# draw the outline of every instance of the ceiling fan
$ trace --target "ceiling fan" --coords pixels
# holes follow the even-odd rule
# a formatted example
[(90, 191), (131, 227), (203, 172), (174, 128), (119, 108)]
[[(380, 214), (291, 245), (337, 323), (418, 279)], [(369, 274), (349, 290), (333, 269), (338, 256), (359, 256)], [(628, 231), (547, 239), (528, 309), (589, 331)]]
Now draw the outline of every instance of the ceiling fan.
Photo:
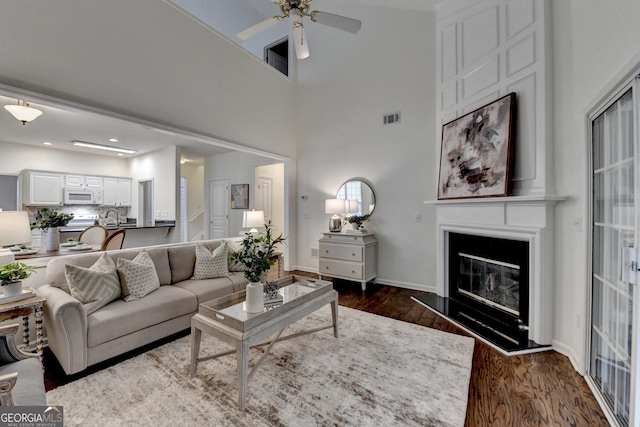
[(325, 12), (311, 10), (311, 0), (271, 0), (279, 6), (282, 14), (265, 20), (242, 31), (237, 34), (238, 39), (242, 40), (246, 40), (275, 25), (288, 17), (292, 19), (293, 23), (293, 40), (297, 59), (303, 59), (309, 57), (309, 50), (304, 31), (303, 18), (307, 17), (312, 21), (355, 34), (361, 29), (361, 21), (346, 17)]

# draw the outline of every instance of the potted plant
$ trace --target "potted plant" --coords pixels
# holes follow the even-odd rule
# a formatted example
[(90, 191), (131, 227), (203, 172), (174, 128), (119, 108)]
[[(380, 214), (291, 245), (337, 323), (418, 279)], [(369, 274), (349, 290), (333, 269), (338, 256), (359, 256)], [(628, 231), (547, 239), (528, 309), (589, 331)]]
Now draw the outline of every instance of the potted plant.
[(244, 277), (250, 282), (246, 290), (246, 311), (251, 312), (262, 312), (264, 305), (263, 292), (262, 275), (269, 270), (276, 260), (274, 255), (276, 246), (286, 240), (281, 234), (277, 237), (273, 237), (271, 220), (265, 226), (265, 231), (257, 234), (251, 233), (247, 233), (244, 238), (240, 250), (232, 254), (232, 259), (245, 267)]
[(58, 227), (66, 226), (74, 216), (73, 214), (61, 213), (44, 207), (42, 210), (38, 210), (34, 215), (35, 222), (33, 224), (33, 228), (40, 228), (43, 232), (43, 239), (45, 243), (47, 251), (55, 251), (59, 250), (60, 238)]
[(34, 267), (33, 267), (21, 262), (16, 261), (0, 266), (0, 285), (2, 286), (5, 298), (6, 297), (18, 295), (22, 293), (22, 280), (23, 280), (31, 276), (35, 271)]
[(363, 215), (352, 215), (345, 217), (345, 221), (351, 224), (353, 228), (357, 230), (361, 228), (363, 223), (369, 219), (370, 215), (371, 214), (367, 214)]

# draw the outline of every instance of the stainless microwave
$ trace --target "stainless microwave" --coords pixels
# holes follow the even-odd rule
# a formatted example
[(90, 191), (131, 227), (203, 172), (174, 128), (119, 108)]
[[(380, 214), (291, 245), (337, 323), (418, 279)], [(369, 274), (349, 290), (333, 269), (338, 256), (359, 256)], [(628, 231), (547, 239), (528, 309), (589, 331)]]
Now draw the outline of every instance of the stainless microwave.
[(64, 190), (64, 204), (71, 205), (71, 204), (96, 205), (101, 205), (103, 202), (103, 189), (94, 189), (72, 188), (66, 187)]

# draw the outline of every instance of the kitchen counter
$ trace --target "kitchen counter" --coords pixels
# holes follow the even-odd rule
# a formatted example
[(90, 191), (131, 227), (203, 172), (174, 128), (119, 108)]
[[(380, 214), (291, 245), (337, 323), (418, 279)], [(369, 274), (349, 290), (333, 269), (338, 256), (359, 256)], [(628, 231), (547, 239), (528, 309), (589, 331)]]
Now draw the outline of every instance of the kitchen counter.
[[(141, 225), (139, 226), (135, 223), (129, 222), (118, 225), (108, 225), (104, 227), (109, 231), (120, 229), (151, 229), (164, 228), (175, 227), (175, 221), (156, 221), (154, 225)], [(68, 226), (66, 227), (61, 227), (60, 230), (62, 232), (80, 232), (87, 228), (86, 226)]]

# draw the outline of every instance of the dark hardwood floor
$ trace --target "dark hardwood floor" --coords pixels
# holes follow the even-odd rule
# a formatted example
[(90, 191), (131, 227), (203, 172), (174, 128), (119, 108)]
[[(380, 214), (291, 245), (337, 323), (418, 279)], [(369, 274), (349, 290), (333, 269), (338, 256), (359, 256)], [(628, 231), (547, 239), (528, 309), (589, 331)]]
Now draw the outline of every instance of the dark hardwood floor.
[[(468, 406), (465, 427), (494, 426), (516, 427), (531, 426), (583, 426), (596, 427), (609, 425), (603, 413), (583, 378), (574, 370), (569, 360), (564, 356), (552, 351), (527, 355), (507, 357), (476, 339), (468, 400)], [(409, 298), (423, 292), (388, 286), (369, 284), (363, 293), (358, 283), (334, 280), (334, 288), (340, 293), (340, 305), (460, 335), (468, 334)], [(47, 349), (44, 356), (46, 390), (48, 390), (117, 363), (127, 358), (145, 351), (160, 344), (151, 345), (98, 365), (74, 376), (66, 376), (51, 353)], [(311, 274), (295, 272), (302, 275), (315, 276)], [(172, 336), (162, 342), (176, 338)]]

